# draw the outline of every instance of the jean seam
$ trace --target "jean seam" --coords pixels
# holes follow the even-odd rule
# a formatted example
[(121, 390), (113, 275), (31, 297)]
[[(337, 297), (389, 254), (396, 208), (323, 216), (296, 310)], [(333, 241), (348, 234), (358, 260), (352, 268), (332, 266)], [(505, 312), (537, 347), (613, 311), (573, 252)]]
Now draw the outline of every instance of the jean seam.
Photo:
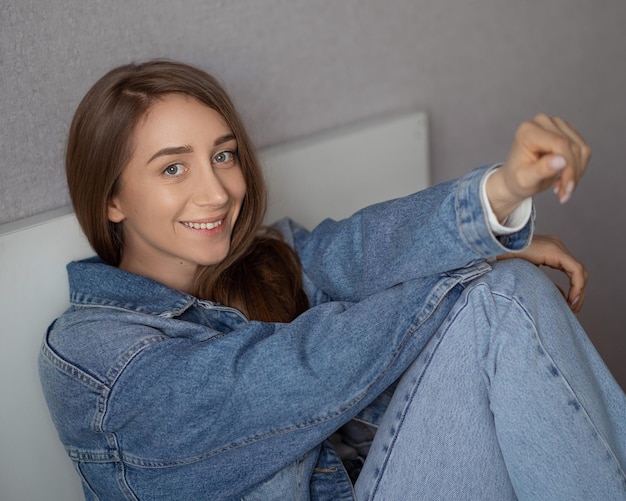
[(445, 325), (437, 342), (433, 348), (420, 371), (418, 378), (411, 387), (411, 391), (407, 396), (402, 414), (397, 418), (394, 424), (394, 433), (390, 442), (385, 447), (385, 456), (381, 465), (378, 469), (379, 473), (370, 493), (368, 499), (373, 499), (380, 485), (380, 481), (383, 476), (383, 472), (386, 470), (390, 454), (394, 444), (397, 440), (400, 429), (405, 418), (407, 410), (410, 406), (423, 378), (425, 372), (428, 368), (449, 327), (460, 313), (464, 310), (468, 303), (466, 298), (463, 305), (459, 307), (457, 312), (455, 312), (454, 317), (450, 317), (445, 321)]
[(376, 495), (388, 464), (393, 447), (396, 442), (407, 412), (419, 388), (424, 375), (435, 355), (449, 328), (469, 304), (469, 295), (476, 289), (486, 287), (491, 295), (512, 303), (518, 308), (529, 321), (532, 326), (533, 339), (543, 351), (549, 363), (557, 370), (559, 378), (565, 390), (574, 400), (584, 412), (584, 419), (597, 439), (599, 445), (603, 447), (618, 469), (622, 476), (622, 480), (626, 483), (626, 475), (618, 459), (603, 435), (597, 428), (580, 399), (563, 374), (558, 365), (545, 347), (532, 316), (514, 294), (508, 295), (495, 291), (487, 284), (481, 283), (471, 286), (473, 290), (469, 290), (458, 300), (463, 302), (458, 304), (458, 308), (446, 320), (442, 326), (440, 332), (434, 335), (440, 337), (437, 341), (420, 371), (416, 381), (411, 386), (411, 390), (406, 399), (402, 412), (398, 414), (393, 424), (394, 433), (391, 439), (384, 447), (385, 455), (381, 464), (377, 469), (378, 473), (367, 499), (372, 500)]
[(546, 348), (536, 326), (532, 316), (525, 307), (514, 294), (510, 295), (506, 295), (493, 290), (485, 284), (478, 284), (489, 288), (491, 294), (507, 301), (514, 303), (524, 315), (533, 327), (532, 332), (536, 343), (541, 349), (551, 365), (556, 369), (559, 379), (564, 387), (564, 391), (571, 397), (584, 413), (585, 419), (593, 433), (592, 434), (604, 448), (607, 453), (611, 458), (621, 474), (626, 485), (626, 474), (610, 445), (601, 432), (596, 426), (587, 409), (565, 376), (557, 363)]

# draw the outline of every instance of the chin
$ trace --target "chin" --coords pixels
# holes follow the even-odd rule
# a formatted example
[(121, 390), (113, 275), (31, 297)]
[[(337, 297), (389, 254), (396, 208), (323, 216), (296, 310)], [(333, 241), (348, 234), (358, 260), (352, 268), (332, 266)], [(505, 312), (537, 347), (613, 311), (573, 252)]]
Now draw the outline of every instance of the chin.
[(214, 255), (210, 257), (205, 257), (198, 260), (198, 265), (203, 266), (213, 266), (218, 264), (222, 262), (228, 256), (228, 252), (226, 252), (222, 255)]

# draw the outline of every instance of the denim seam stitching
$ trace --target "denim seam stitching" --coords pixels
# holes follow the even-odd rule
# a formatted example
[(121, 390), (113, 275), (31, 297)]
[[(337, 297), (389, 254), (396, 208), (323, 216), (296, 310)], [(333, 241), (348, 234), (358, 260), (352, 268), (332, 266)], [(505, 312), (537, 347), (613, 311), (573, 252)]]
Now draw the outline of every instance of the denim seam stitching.
[[(448, 317), (450, 321), (446, 320), (446, 326), (435, 346), (433, 348), (425, 363), (415, 384), (406, 402), (403, 413), (397, 422), (401, 424), (404, 420), (410, 403), (413, 399), (421, 383), (425, 372), (431, 363), (435, 353), (443, 340), (447, 331), (448, 327), (467, 305), (468, 301), (467, 296), (462, 306), (458, 310), (453, 317)], [(379, 469), (380, 473), (374, 483), (369, 499), (373, 499), (379, 487), (383, 472), (387, 468), (389, 460), (389, 455), (386, 454)], [(387, 447), (387, 451), (392, 448), (397, 439), (397, 433), (392, 436), (391, 445)]]
[(41, 350), (42, 355), (58, 370), (94, 391), (98, 393), (107, 390), (106, 384), (74, 365), (66, 361), (55, 352), (49, 345), (45, 339), (44, 341)]
[[(612, 449), (604, 436), (596, 426), (594, 422), (591, 418), (586, 408), (580, 400), (578, 396), (565, 377), (559, 367), (545, 347), (536, 327), (531, 315), (514, 294), (508, 296), (490, 289), (492, 294), (508, 301), (514, 302), (526, 316), (533, 328), (534, 337), (548, 359), (558, 372), (559, 379), (564, 385), (566, 390), (575, 400), (584, 412), (585, 419), (603, 446), (614, 462), (622, 476), (623, 479), (626, 483), (626, 474)], [(485, 284), (478, 284), (482, 286), (489, 287)]]

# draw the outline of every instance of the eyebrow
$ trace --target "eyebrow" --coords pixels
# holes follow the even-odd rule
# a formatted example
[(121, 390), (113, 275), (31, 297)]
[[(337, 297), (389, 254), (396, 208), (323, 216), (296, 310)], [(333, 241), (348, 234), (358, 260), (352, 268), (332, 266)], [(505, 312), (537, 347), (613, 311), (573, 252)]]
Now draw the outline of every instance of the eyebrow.
[[(167, 147), (160, 150), (150, 157), (148, 164), (154, 160), (159, 157), (176, 155), (185, 154), (193, 152), (193, 148), (188, 145), (183, 145), (181, 146)], [(214, 143), (214, 147), (225, 143), (232, 140), (236, 139), (234, 134), (230, 133), (225, 135), (224, 135), (217, 138)]]

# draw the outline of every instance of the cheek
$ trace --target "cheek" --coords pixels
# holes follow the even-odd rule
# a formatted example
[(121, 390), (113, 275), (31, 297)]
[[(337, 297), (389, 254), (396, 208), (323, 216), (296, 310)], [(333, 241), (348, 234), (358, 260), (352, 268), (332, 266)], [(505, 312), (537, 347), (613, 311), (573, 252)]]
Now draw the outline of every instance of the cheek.
[(242, 209), (247, 192), (245, 182), (242, 175), (240, 183), (236, 184), (231, 192), (231, 197), (234, 202), (234, 206), (235, 210), (233, 212), (232, 223), (233, 227), (239, 219), (241, 215)]
[(229, 176), (228, 183), (228, 189), (230, 196), (235, 202), (237, 206), (241, 207), (242, 203), (247, 191), (245, 180), (241, 169), (237, 169), (236, 171), (233, 171), (231, 176)]
[(135, 220), (144, 224), (154, 224), (176, 213), (181, 203), (171, 193), (161, 190), (147, 190), (145, 191), (137, 191), (132, 194), (132, 200), (129, 205), (131, 205)]
[(245, 182), (242, 181), (242, 184), (239, 191), (238, 196), (240, 206), (242, 204), (247, 192), (247, 188), (246, 187)]

